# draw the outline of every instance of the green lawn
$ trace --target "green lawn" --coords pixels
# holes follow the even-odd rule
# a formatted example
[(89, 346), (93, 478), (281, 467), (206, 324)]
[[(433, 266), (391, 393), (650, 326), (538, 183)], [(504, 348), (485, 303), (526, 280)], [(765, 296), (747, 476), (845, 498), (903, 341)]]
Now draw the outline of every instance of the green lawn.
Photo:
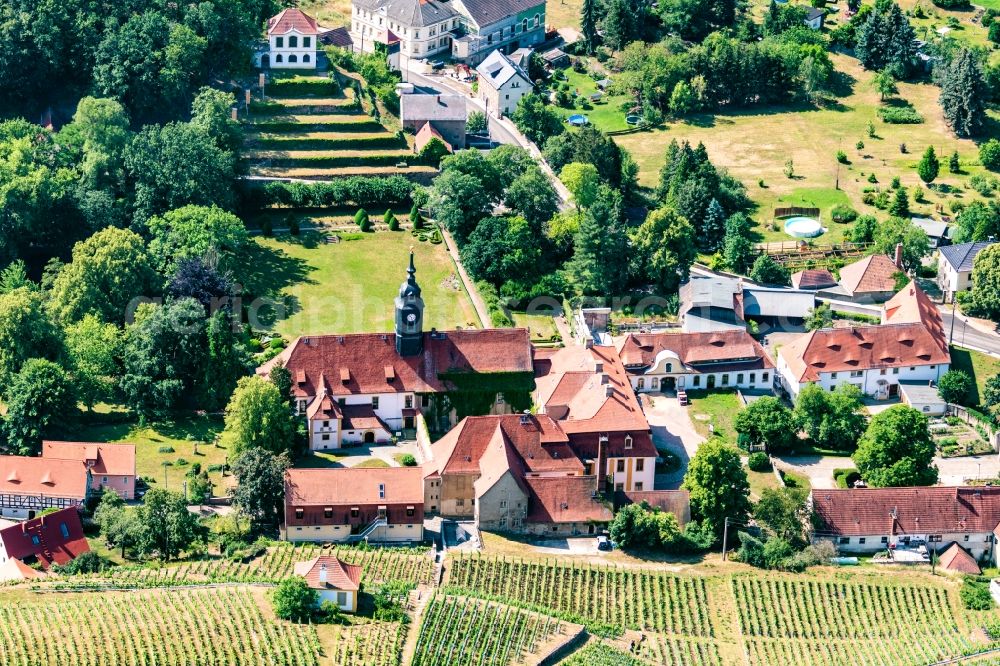
[(385, 460), (372, 457), (361, 461), (352, 466), (358, 468), (388, 468), (391, 466)]
[(779, 488), (780, 485), (773, 471), (757, 472), (747, 469), (747, 475), (750, 486), (750, 497), (755, 500), (759, 499), (763, 490), (770, 488)]
[[(855, 58), (835, 53), (830, 55), (841, 83), (835, 103), (823, 108), (805, 105), (757, 108), (696, 116), (684, 122), (671, 122), (655, 130), (618, 136), (614, 140), (629, 151), (640, 166), (640, 184), (655, 187), (668, 143), (673, 139), (705, 144), (713, 164), (726, 169), (746, 185), (748, 194), (758, 206), (754, 215), (762, 224), (761, 231), (768, 240), (793, 240), (790, 236), (774, 231), (769, 225), (775, 205), (798, 201), (818, 205), (826, 216), (830, 206), (847, 201), (860, 212), (885, 217), (885, 213), (861, 202), (864, 188), (870, 186), (868, 176), (874, 173), (880, 187), (888, 187), (894, 176), (899, 176), (904, 187), (924, 189), (925, 202), (910, 205), (915, 214), (931, 215), (938, 203), (946, 207), (955, 200), (967, 203), (979, 196), (966, 186), (970, 176), (983, 170), (978, 164), (978, 149), (974, 141), (956, 138), (947, 127), (937, 100), (941, 89), (929, 83), (899, 83), (899, 98), (909, 101), (926, 121), (915, 125), (887, 125), (877, 118), (879, 95), (870, 87), (873, 74), (862, 69)], [(933, 145), (944, 163), (952, 152), (958, 150), (963, 166), (964, 174), (951, 174), (944, 168), (935, 183), (950, 186), (948, 192), (928, 188), (918, 178), (915, 167), (927, 145)], [(839, 239), (848, 225), (837, 225), (815, 242), (824, 243)], [(790, 179), (784, 174), (785, 162), (792, 159), (795, 176)], [(835, 158), (838, 150), (846, 152), (850, 164), (840, 165)], [(876, 138), (866, 136), (869, 121), (875, 124)], [(862, 150), (855, 148), (859, 140), (865, 144)], [(906, 144), (907, 153), (900, 152), (901, 144)]]
[(530, 314), (516, 312), (512, 313), (514, 321), (516, 327), (528, 328), (530, 332), (531, 341), (543, 341), (548, 342), (554, 338), (558, 338), (559, 334), (552, 316), (539, 314)]
[(406, 274), (409, 250), (413, 248), (418, 279), (426, 306), (424, 328), (477, 327), (477, 317), (443, 243), (420, 242), (409, 233), (388, 231), (366, 234), (345, 234), (341, 243), (326, 244), (319, 234), (304, 234), (300, 236), (279, 235), (273, 238), (257, 237), (253, 260), (254, 273), (247, 289), (254, 294), (272, 296), (285, 308), (259, 307), (256, 327), (269, 328), (289, 337), (305, 334), (393, 331), (393, 300)]
[(736, 414), (742, 408), (734, 390), (723, 390), (709, 392), (701, 391), (688, 391), (688, 396), (691, 404), (689, 410), (695, 429), (702, 435), (707, 438), (714, 432), (715, 436), (722, 438), (726, 443), (735, 445), (736, 439), (736, 433), (733, 426), (733, 421)]
[[(590, 102), (589, 95), (599, 92), (595, 79), (588, 73), (579, 73), (570, 69), (560, 70), (566, 75), (570, 93), (578, 93), (575, 105), (570, 108), (554, 107), (565, 118), (575, 114), (584, 114), (593, 125), (604, 132), (626, 130), (630, 127), (625, 121), (625, 113), (620, 110), (620, 105), (629, 99), (624, 95), (603, 95), (599, 102)], [(587, 61), (588, 68), (599, 66), (598, 61), (594, 60)], [(552, 85), (561, 85), (563, 82), (553, 80)], [(607, 78), (613, 78), (612, 74)]]
[(970, 405), (979, 406), (986, 381), (991, 377), (1000, 374), (1000, 359), (979, 352), (951, 346), (951, 369), (964, 371), (972, 376), (975, 382), (973, 394), (969, 396)]
[[(212, 442), (223, 429), (222, 417), (210, 415), (177, 416), (172, 420), (154, 423), (143, 426), (136, 422), (90, 425), (75, 428), (62, 436), (76, 441), (105, 442), (125, 442), (135, 444), (137, 474), (151, 482), (154, 487), (167, 487), (172, 490), (180, 491), (184, 476), (194, 463), (200, 463), (203, 469), (226, 462), (226, 448)], [(221, 471), (208, 473), (213, 483), (213, 494), (222, 495), (233, 478), (227, 475), (224, 480)], [(178, 465), (181, 460), (187, 461), (188, 465)], [(159, 449), (171, 448), (170, 453)]]

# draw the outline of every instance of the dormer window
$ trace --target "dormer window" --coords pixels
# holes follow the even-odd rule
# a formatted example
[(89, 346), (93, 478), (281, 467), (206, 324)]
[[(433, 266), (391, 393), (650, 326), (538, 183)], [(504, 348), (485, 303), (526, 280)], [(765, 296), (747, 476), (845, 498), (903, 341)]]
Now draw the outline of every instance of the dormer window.
[(385, 496), (385, 484), (379, 484), (379, 498), (384, 500)]
[(632, 449), (633, 447), (633, 439), (631, 435), (626, 435), (625, 440), (625, 449)]

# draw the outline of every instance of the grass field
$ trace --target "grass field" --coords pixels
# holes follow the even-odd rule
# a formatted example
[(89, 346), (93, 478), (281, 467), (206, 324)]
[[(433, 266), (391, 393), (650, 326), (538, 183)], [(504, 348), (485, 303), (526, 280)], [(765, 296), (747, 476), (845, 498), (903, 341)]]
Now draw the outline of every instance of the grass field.
[(548, 315), (536, 314), (531, 314), (515, 312), (512, 314), (514, 321), (516, 327), (528, 328), (530, 332), (530, 336), (533, 341), (549, 341), (555, 338), (559, 339), (559, 334), (552, 317)]
[[(174, 420), (155, 423), (142, 426), (134, 422), (79, 426), (63, 436), (75, 441), (106, 442), (128, 442), (136, 445), (136, 473), (157, 487), (167, 487), (172, 490), (180, 491), (184, 475), (193, 463), (200, 463), (203, 469), (226, 462), (226, 449), (213, 443), (223, 427), (222, 418), (217, 416), (192, 416), (178, 416)], [(232, 480), (230, 476), (223, 478), (221, 471), (211, 471), (209, 476), (213, 484), (213, 494), (222, 495)], [(180, 460), (186, 460), (189, 465), (177, 465)], [(159, 451), (170, 447), (173, 451)]]
[[(756, 217), (764, 223), (761, 230), (766, 240), (789, 240), (783, 231), (770, 229), (771, 211), (778, 204), (804, 204), (820, 206), (825, 223), (831, 206), (845, 200), (862, 213), (875, 213), (875, 209), (862, 203), (862, 190), (869, 185), (868, 176), (874, 173), (879, 185), (885, 188), (896, 175), (907, 188), (922, 186), (927, 203), (911, 204), (916, 214), (930, 214), (937, 204), (945, 205), (954, 200), (968, 201), (978, 196), (963, 187), (970, 175), (979, 171), (977, 146), (971, 141), (954, 138), (945, 124), (937, 100), (940, 88), (928, 83), (899, 83), (899, 97), (910, 102), (926, 121), (917, 125), (890, 125), (881, 122), (876, 115), (880, 98), (871, 88), (872, 73), (864, 71), (852, 57), (831, 54), (844, 92), (831, 108), (805, 106), (764, 108), (693, 117), (686, 122), (671, 122), (661, 129), (615, 137), (618, 143), (629, 150), (640, 166), (640, 183), (655, 186), (667, 146), (672, 139), (704, 143), (714, 164), (725, 168), (744, 183), (758, 208)], [(959, 152), (965, 174), (950, 174), (944, 167), (936, 182), (953, 188), (951, 194), (929, 189), (920, 182), (915, 169), (921, 154), (931, 144), (944, 162), (955, 149)], [(842, 237), (843, 229), (831, 224), (831, 233), (818, 239), (822, 243)], [(794, 164), (794, 178), (788, 179), (782, 171), (790, 158)], [(838, 166), (836, 151), (843, 149), (851, 163)], [(874, 122), (877, 138), (867, 137), (868, 121)], [(859, 140), (865, 143), (862, 151), (854, 146)], [(900, 152), (900, 145), (906, 143), (907, 154)]]
[(974, 378), (974, 394), (969, 396), (970, 405), (976, 405), (980, 404), (986, 381), (990, 378), (1000, 373), (1000, 359), (975, 351), (953, 346), (951, 350), (951, 369), (964, 371)]
[(688, 391), (691, 419), (698, 433), (707, 438), (713, 434), (729, 444), (736, 444), (736, 433), (732, 423), (734, 418), (741, 408), (741, 404), (734, 391), (716, 390), (710, 393), (703, 391)]
[(470, 301), (455, 273), (455, 267), (443, 244), (420, 242), (407, 232), (379, 232), (344, 236), (351, 239), (328, 245), (316, 234), (304, 234), (300, 236), (279, 235), (273, 238), (256, 237), (260, 260), (251, 292), (279, 297), (285, 304), (284, 312), (277, 312), (272, 308), (263, 308), (260, 314), (261, 326), (271, 328), (284, 335), (393, 331), (393, 300), (405, 275), (409, 250), (413, 248), (418, 279), (426, 306), (424, 329), (436, 328), (474, 327), (477, 320)]

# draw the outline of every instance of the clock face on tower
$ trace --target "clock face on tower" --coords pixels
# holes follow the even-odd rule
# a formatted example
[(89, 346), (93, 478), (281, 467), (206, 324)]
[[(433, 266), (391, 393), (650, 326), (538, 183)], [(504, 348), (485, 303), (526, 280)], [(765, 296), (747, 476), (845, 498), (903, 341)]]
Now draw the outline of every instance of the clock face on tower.
[(408, 313), (406, 317), (406, 321), (411, 324), (415, 322), (416, 320), (416, 314), (414, 313)]

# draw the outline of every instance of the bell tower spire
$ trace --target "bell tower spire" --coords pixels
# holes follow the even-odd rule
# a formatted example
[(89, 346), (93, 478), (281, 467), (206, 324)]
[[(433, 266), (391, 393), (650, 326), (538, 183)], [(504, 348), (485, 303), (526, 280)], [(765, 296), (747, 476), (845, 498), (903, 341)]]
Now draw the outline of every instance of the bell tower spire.
[(415, 278), (416, 271), (413, 250), (411, 246), (407, 271), (407, 279), (401, 284), (398, 295), (395, 299), (395, 332), (397, 353), (401, 356), (414, 356), (423, 352), (423, 337), (422, 324), (424, 305), (421, 295), (421, 290)]

